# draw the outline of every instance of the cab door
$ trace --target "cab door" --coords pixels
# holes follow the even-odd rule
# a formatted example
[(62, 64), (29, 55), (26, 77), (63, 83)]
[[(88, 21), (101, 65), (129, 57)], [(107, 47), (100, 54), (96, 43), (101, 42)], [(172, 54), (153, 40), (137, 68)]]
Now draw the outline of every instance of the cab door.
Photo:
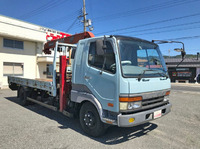
[[(106, 48), (103, 53), (103, 51), (96, 49), (100, 46), (97, 46), (97, 42), (90, 42), (89, 47), (87, 61), (87, 70), (85, 74), (85, 81), (86, 85), (90, 90), (95, 97), (99, 100), (103, 108), (108, 110), (117, 112), (119, 107), (117, 102), (118, 98), (118, 79), (116, 69), (116, 54), (114, 54), (113, 45), (111, 40), (105, 42), (106, 44)], [(103, 40), (99, 41), (103, 43)], [(110, 103), (112, 104), (107, 104)]]

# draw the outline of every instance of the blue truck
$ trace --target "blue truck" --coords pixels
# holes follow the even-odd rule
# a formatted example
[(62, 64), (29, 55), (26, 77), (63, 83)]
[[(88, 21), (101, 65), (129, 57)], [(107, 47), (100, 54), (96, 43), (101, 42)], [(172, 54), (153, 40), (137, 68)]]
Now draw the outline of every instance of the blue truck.
[[(22, 105), (27, 105), (32, 102), (36, 103), (56, 111), (59, 111), (70, 117), (78, 117), (83, 131), (92, 136), (97, 137), (104, 134), (106, 130), (109, 126), (116, 125), (120, 127), (131, 127), (142, 124), (155, 119), (162, 117), (170, 112), (172, 106), (169, 100), (170, 88), (170, 80), (164, 60), (158, 45), (152, 42), (132, 37), (108, 35), (110, 36), (93, 37), (90, 32), (88, 36), (84, 33), (84, 39), (77, 39), (78, 35), (71, 37), (64, 37), (67, 39), (61, 39), (49, 42), (45, 44), (44, 53), (50, 53), (54, 49), (53, 76), (52, 81), (48, 81), (37, 79), (22, 78), (9, 76), (8, 79), (9, 87), (13, 90), (17, 90), (18, 96)], [(56, 56), (60, 55), (60, 71), (56, 72)], [(68, 56), (61, 54), (69, 52)]]

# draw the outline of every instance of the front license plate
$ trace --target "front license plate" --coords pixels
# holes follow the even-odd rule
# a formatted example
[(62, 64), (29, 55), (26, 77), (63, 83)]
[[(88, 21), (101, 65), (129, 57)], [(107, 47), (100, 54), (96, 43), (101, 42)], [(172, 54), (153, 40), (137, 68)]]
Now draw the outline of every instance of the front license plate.
[(154, 119), (158, 118), (162, 116), (162, 113), (160, 109), (159, 111), (155, 111), (154, 114)]

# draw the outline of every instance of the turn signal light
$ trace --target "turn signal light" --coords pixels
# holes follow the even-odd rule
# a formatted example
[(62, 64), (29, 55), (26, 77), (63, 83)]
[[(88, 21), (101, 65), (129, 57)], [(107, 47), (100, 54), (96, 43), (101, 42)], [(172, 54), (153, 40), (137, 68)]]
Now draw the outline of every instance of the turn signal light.
[(137, 96), (139, 97), (119, 97), (119, 101), (122, 102), (128, 102), (141, 101), (142, 100), (142, 96)]
[(110, 107), (114, 107), (114, 104), (110, 103), (108, 103), (109, 108)]
[(170, 91), (167, 91), (165, 95), (166, 96), (168, 96), (170, 93)]

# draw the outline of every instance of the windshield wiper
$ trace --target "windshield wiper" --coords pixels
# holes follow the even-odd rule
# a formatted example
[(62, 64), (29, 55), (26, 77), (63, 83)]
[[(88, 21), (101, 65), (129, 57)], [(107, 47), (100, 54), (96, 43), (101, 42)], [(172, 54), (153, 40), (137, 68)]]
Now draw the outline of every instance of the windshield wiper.
[[(140, 81), (141, 80), (143, 75), (144, 75), (146, 71), (159, 71), (157, 70), (149, 69), (145, 69), (145, 71), (144, 69), (142, 73), (138, 75), (138, 81)], [(164, 73), (160, 73), (158, 72), (154, 74), (159, 74), (161, 76), (166, 77), (167, 80), (168, 76), (168, 75)]]

